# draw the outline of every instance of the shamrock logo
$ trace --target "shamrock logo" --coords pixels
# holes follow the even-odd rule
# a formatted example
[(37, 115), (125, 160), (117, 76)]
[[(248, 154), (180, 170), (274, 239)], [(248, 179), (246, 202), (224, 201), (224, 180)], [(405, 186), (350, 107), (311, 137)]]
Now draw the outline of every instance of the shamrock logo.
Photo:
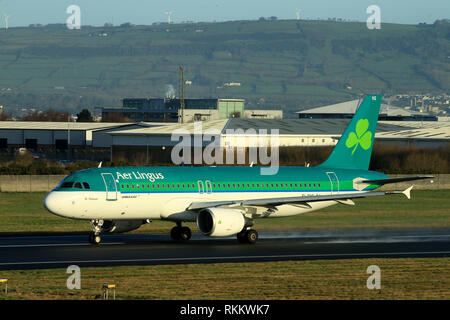
[(347, 148), (353, 148), (352, 155), (353, 155), (359, 145), (365, 150), (369, 149), (371, 145), (372, 136), (372, 132), (368, 131), (369, 123), (368, 119), (361, 119), (356, 123), (356, 133), (351, 131), (346, 141)]

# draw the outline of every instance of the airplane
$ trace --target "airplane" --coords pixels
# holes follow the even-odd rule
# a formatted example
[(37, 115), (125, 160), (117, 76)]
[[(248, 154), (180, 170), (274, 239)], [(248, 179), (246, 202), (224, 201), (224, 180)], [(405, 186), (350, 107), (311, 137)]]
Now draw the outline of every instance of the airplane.
[(193, 233), (183, 222), (196, 222), (198, 229), (203, 235), (211, 237), (225, 237), (235, 235), (240, 243), (255, 244), (258, 239), (258, 232), (253, 228), (254, 220), (261, 218), (277, 218), (298, 215), (322, 209), (337, 204), (354, 205), (353, 199), (396, 194), (404, 194), (409, 199), (412, 186), (403, 191), (373, 191), (384, 184), (431, 178), (431, 176), (421, 176), (398, 178), (390, 178), (385, 174), (368, 170), (369, 166), (382, 96), (378, 95), (366, 95), (355, 114), (328, 158), (322, 163), (314, 167), (280, 167), (275, 175), (261, 175), (257, 166), (243, 167), (228, 166), (208, 167), (101, 167), (82, 170), (71, 174), (65, 178), (44, 198), (44, 206), (51, 213), (65, 218), (91, 220), (94, 229), (89, 235), (89, 243), (96, 244), (101, 243), (101, 234), (133, 231), (144, 224), (158, 219), (175, 223), (170, 233), (172, 240), (188, 241)]

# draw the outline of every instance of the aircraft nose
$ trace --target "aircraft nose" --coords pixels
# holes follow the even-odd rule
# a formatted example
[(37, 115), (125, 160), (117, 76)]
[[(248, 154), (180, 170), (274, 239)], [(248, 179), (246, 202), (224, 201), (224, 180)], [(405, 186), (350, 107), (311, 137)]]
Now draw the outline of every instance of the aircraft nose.
[(61, 210), (60, 201), (58, 201), (58, 197), (56, 193), (53, 191), (52, 191), (45, 197), (44, 202), (44, 207), (50, 212), (57, 215), (61, 215)]

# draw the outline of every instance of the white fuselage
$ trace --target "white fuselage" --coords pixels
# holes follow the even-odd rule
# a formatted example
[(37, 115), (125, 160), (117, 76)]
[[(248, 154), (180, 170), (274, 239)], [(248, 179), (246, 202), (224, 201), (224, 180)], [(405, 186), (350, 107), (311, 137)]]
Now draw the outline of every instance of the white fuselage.
[[(197, 202), (275, 198), (322, 195), (330, 195), (330, 192), (228, 192), (194, 193), (173, 192), (169, 193), (122, 193), (118, 191), (112, 198), (110, 193), (109, 198), (115, 200), (107, 200), (106, 191), (51, 191), (44, 200), (45, 207), (51, 212), (59, 216), (76, 219), (85, 219), (90, 220), (94, 219), (113, 220), (142, 219), (150, 219), (194, 221), (197, 213), (186, 210), (192, 202)], [(263, 206), (255, 212), (248, 213), (252, 218), (265, 217), (283, 217), (301, 214), (321, 209), (339, 203), (331, 199), (330, 201), (310, 202), (306, 205), (281, 205), (270, 211)]]

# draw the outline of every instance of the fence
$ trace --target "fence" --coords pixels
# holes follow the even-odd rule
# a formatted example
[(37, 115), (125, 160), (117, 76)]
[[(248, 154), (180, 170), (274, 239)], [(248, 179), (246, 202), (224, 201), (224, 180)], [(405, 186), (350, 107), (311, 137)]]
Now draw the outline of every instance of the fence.
[(61, 180), (66, 176), (64, 175), (0, 175), (0, 192), (47, 192), (51, 190), (56, 187)]
[[(66, 176), (64, 175), (0, 175), (0, 192), (47, 192), (55, 188), (60, 181)], [(427, 190), (446, 189), (450, 189), (450, 174), (434, 174), (434, 178), (430, 179), (406, 182), (402, 183), (392, 184), (382, 187), (381, 190), (401, 190), (413, 185), (415, 190)], [(409, 176), (415, 176), (413, 175), (389, 175), (390, 178)], [(429, 183), (431, 179), (434, 183)]]

